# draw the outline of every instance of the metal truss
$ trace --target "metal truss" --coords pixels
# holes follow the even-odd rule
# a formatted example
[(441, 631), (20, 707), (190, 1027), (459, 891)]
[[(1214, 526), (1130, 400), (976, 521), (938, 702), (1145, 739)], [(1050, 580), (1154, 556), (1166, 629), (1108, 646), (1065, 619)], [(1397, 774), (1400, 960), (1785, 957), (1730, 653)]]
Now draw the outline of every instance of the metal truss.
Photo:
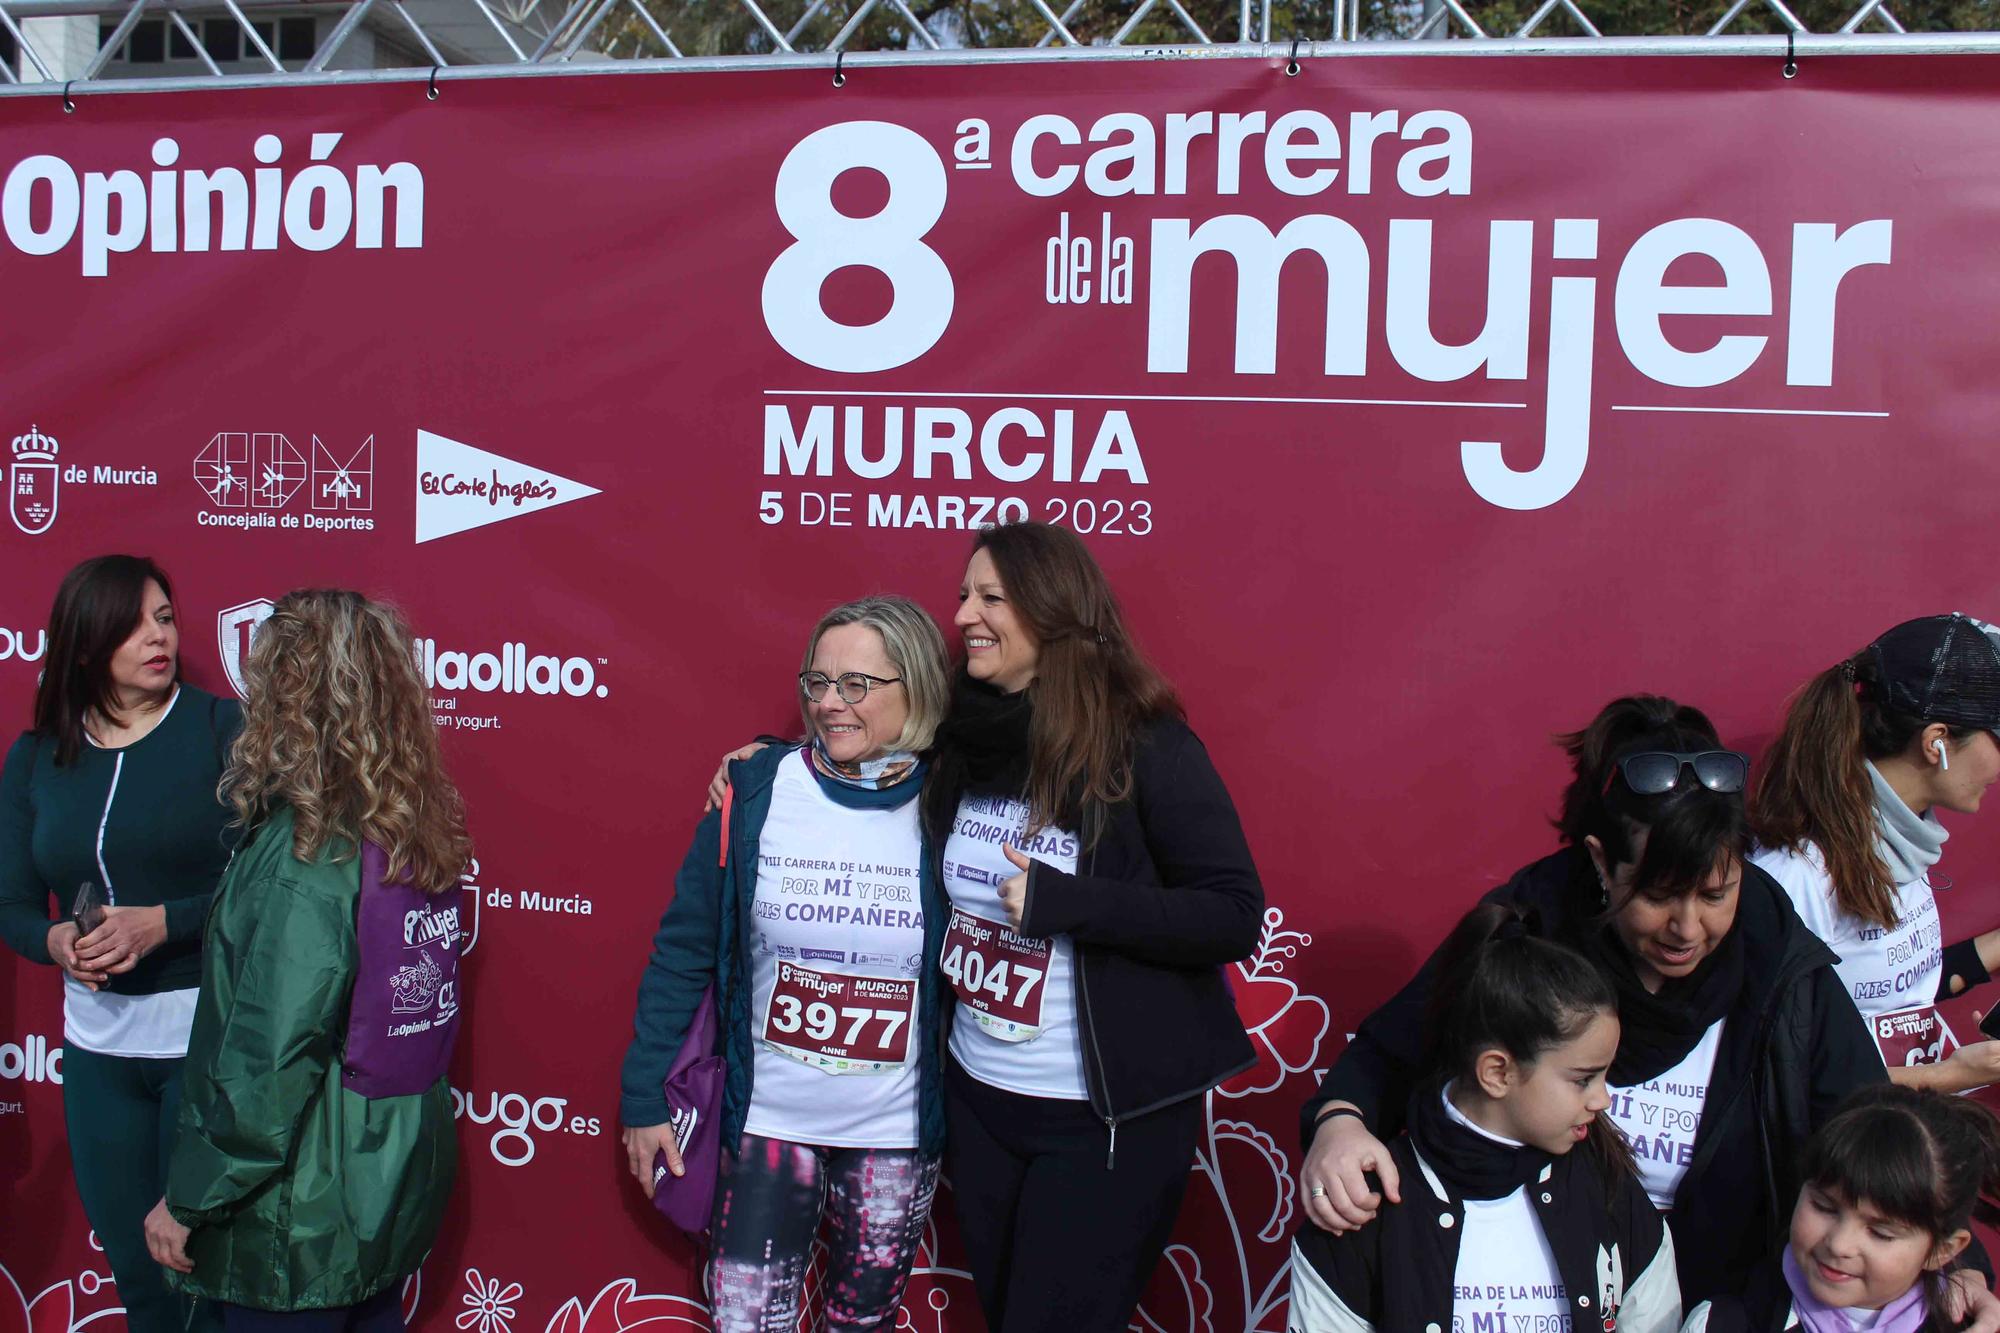
[[(1778, 37), (1739, 31), (1747, 16), (1780, 26), (1788, 53), (2000, 49), (2000, 38), (1989, 34), (1906, 34), (1888, 0), (1863, 0), (1835, 33), (1811, 33), (1783, 0), (1735, 0), (1703, 38), (1622, 38), (1602, 32), (1583, 0), (1545, 0), (1513, 33), (1486, 32), (1462, 0), (1388, 0), (1398, 32), (1384, 31), (1382, 0), (1332, 0), (1330, 30), (1272, 38), (1273, 0), (1241, 0), (1228, 31), (1207, 31), (1181, 0), (1066, 0), (1003, 0), (1017, 46), (976, 50), (947, 21), (923, 21), (906, 0), (707, 0), (741, 25), (744, 55), (689, 57), (645, 0), (324, 0), (302, 11), (301, 0), (0, 0), (0, 54), (18, 52), (17, 60), (0, 60), (0, 94), (63, 91), (124, 91), (209, 84), (428, 75), (432, 97), (445, 71), (492, 73), (686, 63), (692, 67), (833, 63), (838, 83), (843, 63), (947, 63), (1025, 58), (1274, 54), (1292, 62), (1329, 56), (1421, 51), (1458, 54), (1653, 53), (1734, 48), (1767, 52)], [(65, 64), (42, 49), (34, 19), (96, 20), (94, 55)], [(170, 41), (177, 60), (199, 64), (201, 76), (164, 68), (151, 79), (125, 61), (128, 45), (144, 24), (155, 46)], [(311, 52), (283, 58), (272, 42), (276, 22), (305, 12), (314, 17)], [(361, 61), (361, 69), (341, 69), (337, 61), (362, 31), (398, 58)], [(1116, 31), (1085, 41), (1074, 29), (1088, 5), (1101, 35), (1122, 14)], [(1559, 17), (1582, 36), (1564, 36), (1543, 29)], [(1164, 45), (1157, 37), (1164, 20), (1179, 40)]]

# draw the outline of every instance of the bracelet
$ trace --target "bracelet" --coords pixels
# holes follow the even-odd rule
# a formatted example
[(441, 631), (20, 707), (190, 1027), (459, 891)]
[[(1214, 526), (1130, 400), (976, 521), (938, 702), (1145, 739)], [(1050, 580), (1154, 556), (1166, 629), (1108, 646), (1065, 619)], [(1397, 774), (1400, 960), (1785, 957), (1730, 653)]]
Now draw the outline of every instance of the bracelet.
[(1348, 1105), (1334, 1105), (1322, 1109), (1315, 1117), (1314, 1124), (1315, 1131), (1331, 1119), (1341, 1116), (1351, 1116), (1365, 1121), (1363, 1113), (1356, 1108)]

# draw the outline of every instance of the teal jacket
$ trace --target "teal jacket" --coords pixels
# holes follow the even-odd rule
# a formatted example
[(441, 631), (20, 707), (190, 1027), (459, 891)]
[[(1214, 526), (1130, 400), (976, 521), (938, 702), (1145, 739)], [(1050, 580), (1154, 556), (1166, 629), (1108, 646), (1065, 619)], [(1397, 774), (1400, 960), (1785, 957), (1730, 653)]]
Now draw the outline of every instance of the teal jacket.
[(108, 888), (111, 901), (122, 906), (164, 906), (168, 938), (129, 972), (110, 977), (106, 990), (136, 996), (194, 987), (200, 982), (202, 927), (234, 842), (231, 813), (216, 796), (224, 760), (242, 720), (238, 703), (184, 684), (152, 731), (130, 745), (108, 749), (87, 745), (71, 764), (56, 766), (54, 738), (24, 732), (8, 752), (0, 779), (0, 938), (30, 962), (49, 964), (50, 901), (66, 916), (85, 880)]
[[(752, 1095), (754, 1046), (751, 1000), (752, 917), (761, 833), (768, 814), (776, 769), (796, 747), (774, 745), (728, 767), (732, 790), (726, 859), (722, 855), (723, 812), (709, 812), (697, 827), (693, 844), (676, 878), (673, 899), (663, 916), (639, 990), (633, 1037), (622, 1066), (620, 1118), (626, 1126), (651, 1126), (670, 1119), (662, 1084), (705, 990), (715, 987), (719, 1039), (727, 1064), (721, 1130), (722, 1147), (733, 1155), (747, 1120)], [(924, 915), (924, 957), (918, 1019), (919, 1150), (936, 1155), (943, 1147), (943, 990), (935, 968), (949, 912), (928, 843), (921, 857), (920, 893)], [(909, 798), (919, 797), (917, 781), (912, 779)], [(855, 792), (855, 797), (876, 797), (875, 792)], [(835, 801), (844, 793), (828, 788)]]
[(437, 1235), (455, 1174), (456, 1141), (449, 1087), (442, 1076), (420, 1095), (371, 1099), (343, 1087), (342, 1064), (350, 998), (359, 961), (356, 927), (361, 881), (358, 856), (335, 862), (332, 848), (308, 864), (293, 855), (293, 816), (287, 808), (255, 828), (225, 874), (209, 923), (201, 986), (184, 1073), (178, 1135), (168, 1168), (165, 1201), (174, 1218), (193, 1229), (186, 1246), (193, 1273), (166, 1272), (170, 1285), (194, 1295), (274, 1311), (334, 1308), (362, 1302), (415, 1270)]

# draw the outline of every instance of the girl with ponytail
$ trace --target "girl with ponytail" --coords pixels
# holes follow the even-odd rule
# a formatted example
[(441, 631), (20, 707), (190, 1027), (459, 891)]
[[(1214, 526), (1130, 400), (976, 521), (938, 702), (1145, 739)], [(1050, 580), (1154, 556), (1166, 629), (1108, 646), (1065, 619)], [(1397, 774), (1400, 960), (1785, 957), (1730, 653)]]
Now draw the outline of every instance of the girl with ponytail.
[(1944, 948), (1930, 873), (1948, 836), (1935, 810), (1972, 814), (2000, 770), (2000, 751), (1991, 729), (2000, 727), (2000, 631), (1956, 613), (1907, 621), (1806, 683), (1793, 698), (1755, 789), (1751, 816), (1759, 848), (1752, 859), (1782, 885), (1804, 922), (1840, 956), (1837, 971), (1873, 1033), (1893, 1079), (1906, 1084), (1959, 1092), (2000, 1079), (2000, 1043), (1982, 1042), (1959, 1048), (1934, 1003), (1985, 980), (2000, 961), (2000, 930)]
[(1806, 1333), (1845, 1333), (1864, 1327), (1879, 1333), (1931, 1333), (1956, 1327), (1949, 1276), (1960, 1268), (1971, 1237), (1971, 1218), (1982, 1197), (2000, 1194), (2000, 1119), (1976, 1100), (1890, 1084), (1858, 1092), (1808, 1145), (1800, 1191), (1785, 1248), (1754, 1275), (1743, 1295), (1696, 1307), (1683, 1333), (1774, 1333), (1795, 1327)]
[(1671, 1237), (1635, 1175), (1627, 1145), (1603, 1114), (1612, 1103), (1605, 1081), (1620, 1039), (1616, 991), (1594, 965), (1574, 950), (1533, 935), (1519, 908), (1489, 901), (1465, 916), (1438, 954), (1440, 983), (1431, 1000), (1425, 1075), (1410, 1103), (1406, 1133), (1389, 1149), (1407, 1183), (1403, 1204), (1386, 1206), (1365, 1226), (1337, 1237), (1307, 1222), (1295, 1238), (1291, 1333), (1342, 1333), (1367, 1329), (1616, 1328), (1631, 1333), (1677, 1329), (1682, 1309)]

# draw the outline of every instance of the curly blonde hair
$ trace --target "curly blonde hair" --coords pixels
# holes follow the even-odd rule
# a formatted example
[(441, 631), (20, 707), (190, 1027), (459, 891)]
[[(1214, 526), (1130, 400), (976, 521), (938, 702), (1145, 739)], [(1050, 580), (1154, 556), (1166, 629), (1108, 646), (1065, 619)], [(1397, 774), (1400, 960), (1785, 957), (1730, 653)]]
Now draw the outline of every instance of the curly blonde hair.
[(404, 882), (432, 895), (454, 888), (472, 853), (460, 795), (443, 771), (439, 744), (407, 627), (395, 609), (348, 590), (300, 590), (285, 595), (257, 634), (245, 667), (244, 728), (233, 745), (219, 790), (248, 828), (284, 805), (295, 813), (294, 854), (310, 860), (331, 844), (339, 861), (355, 855), (361, 841), (373, 842), (388, 855), (388, 882)]

